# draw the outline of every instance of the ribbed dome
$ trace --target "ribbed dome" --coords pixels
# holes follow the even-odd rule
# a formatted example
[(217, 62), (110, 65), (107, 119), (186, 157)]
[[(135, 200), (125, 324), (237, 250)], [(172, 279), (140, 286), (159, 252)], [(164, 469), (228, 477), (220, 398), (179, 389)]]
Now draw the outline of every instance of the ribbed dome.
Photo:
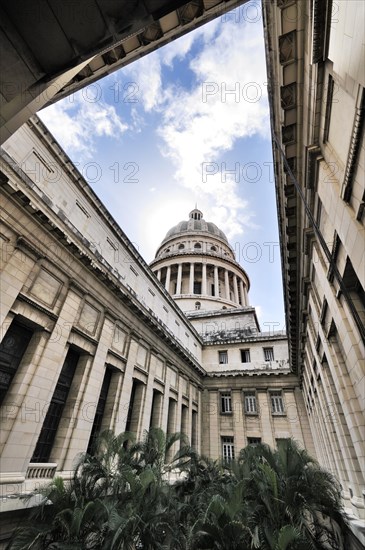
[(224, 233), (212, 222), (207, 222), (203, 219), (203, 215), (201, 211), (197, 209), (195, 209), (189, 213), (189, 220), (185, 221), (181, 221), (176, 225), (169, 230), (166, 235), (161, 244), (165, 243), (165, 242), (174, 237), (183, 233), (210, 233), (222, 239), (228, 244), (228, 240)]

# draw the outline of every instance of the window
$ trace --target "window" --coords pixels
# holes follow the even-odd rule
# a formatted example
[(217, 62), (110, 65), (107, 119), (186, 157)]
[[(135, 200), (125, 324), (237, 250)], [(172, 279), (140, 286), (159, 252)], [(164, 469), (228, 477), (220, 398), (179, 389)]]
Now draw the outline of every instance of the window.
[(183, 250), (185, 248), (184, 244), (180, 244), (178, 247), (179, 250)]
[(201, 308), (201, 304), (198, 300), (196, 303), (195, 301), (195, 310), (200, 310)]
[(328, 79), (327, 95), (326, 102), (326, 106), (324, 126), (323, 137), (323, 142), (325, 143), (328, 139), (331, 114), (332, 105), (333, 101), (334, 81), (332, 76), (330, 75), (329, 74)]
[(263, 348), (265, 361), (274, 361), (274, 351), (272, 347), (268, 348)]
[(215, 246), (211, 246), (210, 250), (214, 252), (218, 251), (217, 250), (217, 248)]
[(219, 360), (219, 364), (227, 364), (228, 362), (228, 352), (226, 351), (220, 351), (218, 352)]
[(194, 282), (194, 285), (193, 290), (194, 294), (201, 294), (201, 282)]
[(234, 438), (232, 437), (223, 437), (222, 440), (222, 451), (223, 459), (225, 462), (229, 462), (234, 459)]
[(250, 350), (248, 349), (242, 349), (241, 351), (240, 349), (241, 355), (241, 362), (244, 363), (249, 363), (250, 361)]
[(272, 413), (275, 414), (283, 414), (284, 412), (284, 405), (281, 391), (272, 391), (274, 392), (270, 392), (271, 404)]
[(245, 392), (244, 397), (244, 403), (245, 413), (248, 414), (257, 414), (257, 403), (256, 396), (255, 392)]
[(261, 438), (259, 437), (248, 437), (247, 439), (248, 445), (256, 445), (261, 443)]
[(201, 244), (200, 243), (196, 243), (195, 245), (194, 243), (194, 249), (201, 249)]
[(80, 356), (76, 351), (69, 349), (67, 354), (55, 389), (47, 412), (42, 427), (35, 450), (30, 462), (43, 463), (48, 462), (50, 457), (60, 420), (61, 420), (78, 361)]
[(226, 414), (228, 413), (232, 413), (232, 407), (231, 394), (230, 392), (220, 393), (221, 403), (221, 413)]
[(32, 335), (32, 331), (14, 322), (13, 322), (7, 331), (0, 345), (0, 405), (10, 387), (13, 378), (26, 351)]

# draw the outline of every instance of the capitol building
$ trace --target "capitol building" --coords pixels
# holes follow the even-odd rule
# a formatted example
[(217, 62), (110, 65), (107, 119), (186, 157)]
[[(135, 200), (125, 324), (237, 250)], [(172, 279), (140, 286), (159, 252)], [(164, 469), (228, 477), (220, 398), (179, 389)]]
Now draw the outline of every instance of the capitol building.
[[(58, 476), (70, 479), (77, 454), (89, 451), (97, 435), (106, 428), (118, 433), (129, 430), (139, 438), (151, 427), (161, 427), (166, 433), (185, 432), (196, 451), (214, 459), (232, 460), (242, 447), (262, 441), (275, 448), (279, 439), (293, 438), (340, 480), (348, 522), (348, 549), (359, 550), (365, 547), (365, 229), (365, 149), (364, 145), (365, 107), (364, 1), (274, 0), (261, 3), (265, 42), (274, 167), (287, 332), (262, 332), (250, 298), (250, 274), (239, 264), (223, 231), (196, 206), (168, 231), (149, 266), (36, 114), (38, 110), (72, 93), (229, 10), (245, 4), (242, 0), (224, 0), (119, 2), (114, 4), (90, 3), (91, 26), (73, 2), (63, 4), (63, 17), (57, 19), (49, 3), (33, 0), (32, 9), (22, 12), (13, 1), (2, 8), (3, 79), (8, 86), (1, 87), (0, 260), (2, 287), (0, 319), (1, 491), (0, 548), (24, 510), (22, 496)], [(80, 42), (75, 48), (75, 28)]]

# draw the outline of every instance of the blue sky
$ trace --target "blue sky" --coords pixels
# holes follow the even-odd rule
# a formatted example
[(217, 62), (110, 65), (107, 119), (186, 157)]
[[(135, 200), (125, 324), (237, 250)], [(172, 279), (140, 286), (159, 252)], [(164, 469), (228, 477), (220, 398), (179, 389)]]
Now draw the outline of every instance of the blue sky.
[(145, 259), (151, 261), (158, 246), (171, 226), (186, 218), (197, 202), (206, 220), (215, 222), (226, 234), (236, 253), (236, 258), (247, 272), (251, 282), (250, 303), (256, 307), (262, 330), (284, 328), (281, 270), (271, 147), (262, 20), (258, 4), (253, 3), (245, 8), (211, 22), (41, 112), (40, 116)]

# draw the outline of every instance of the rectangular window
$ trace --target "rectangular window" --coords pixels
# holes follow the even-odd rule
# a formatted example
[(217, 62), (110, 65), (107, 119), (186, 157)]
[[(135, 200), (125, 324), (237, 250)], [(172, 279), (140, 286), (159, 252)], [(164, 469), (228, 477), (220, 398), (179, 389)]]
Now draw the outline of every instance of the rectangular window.
[(259, 437), (248, 437), (247, 440), (248, 444), (251, 445), (256, 445), (261, 443), (261, 438)]
[(264, 353), (264, 357), (265, 361), (274, 361), (274, 351), (272, 347), (267, 347), (269, 348), (263, 348)]
[(225, 392), (227, 393), (222, 393), (220, 394), (221, 400), (221, 413), (232, 413), (232, 408), (231, 393), (229, 392)]
[(270, 392), (271, 405), (272, 413), (275, 414), (283, 414), (284, 412), (284, 405), (281, 391), (273, 391), (275, 392)]
[(194, 282), (194, 291), (193, 289), (194, 294), (201, 294), (201, 286), (202, 286), (201, 282)]
[(225, 351), (220, 351), (218, 352), (219, 360), (219, 364), (227, 364), (228, 362), (228, 353), (225, 349)]
[(222, 453), (223, 459), (225, 462), (229, 462), (233, 460), (234, 460), (234, 438), (232, 437), (223, 437), (222, 440)]
[(32, 331), (22, 326), (15, 322), (13, 322), (7, 331), (0, 345), (0, 404), (2, 403), (9, 389), (14, 376), (25, 353), (28, 345), (32, 336)]
[(55, 389), (46, 415), (43, 424), (34, 453), (30, 462), (43, 463), (48, 462), (52, 449), (56, 434), (68, 396), (68, 395), (80, 355), (75, 351), (70, 348), (67, 354)]
[(104, 377), (100, 393), (95, 415), (91, 433), (90, 437), (87, 451), (89, 454), (93, 452), (97, 438), (101, 431), (102, 424), (106, 403), (111, 380), (112, 372), (110, 368), (107, 368)]
[(330, 122), (331, 114), (333, 98), (334, 84), (333, 76), (329, 75), (328, 78), (327, 96), (326, 101), (325, 119), (324, 123), (323, 140), (324, 143), (328, 141)]
[(241, 362), (244, 363), (249, 363), (250, 361), (250, 350), (248, 349), (242, 349), (240, 350), (241, 356)]
[(244, 401), (245, 413), (248, 414), (257, 414), (257, 403), (256, 396), (255, 392), (245, 392), (244, 397)]

